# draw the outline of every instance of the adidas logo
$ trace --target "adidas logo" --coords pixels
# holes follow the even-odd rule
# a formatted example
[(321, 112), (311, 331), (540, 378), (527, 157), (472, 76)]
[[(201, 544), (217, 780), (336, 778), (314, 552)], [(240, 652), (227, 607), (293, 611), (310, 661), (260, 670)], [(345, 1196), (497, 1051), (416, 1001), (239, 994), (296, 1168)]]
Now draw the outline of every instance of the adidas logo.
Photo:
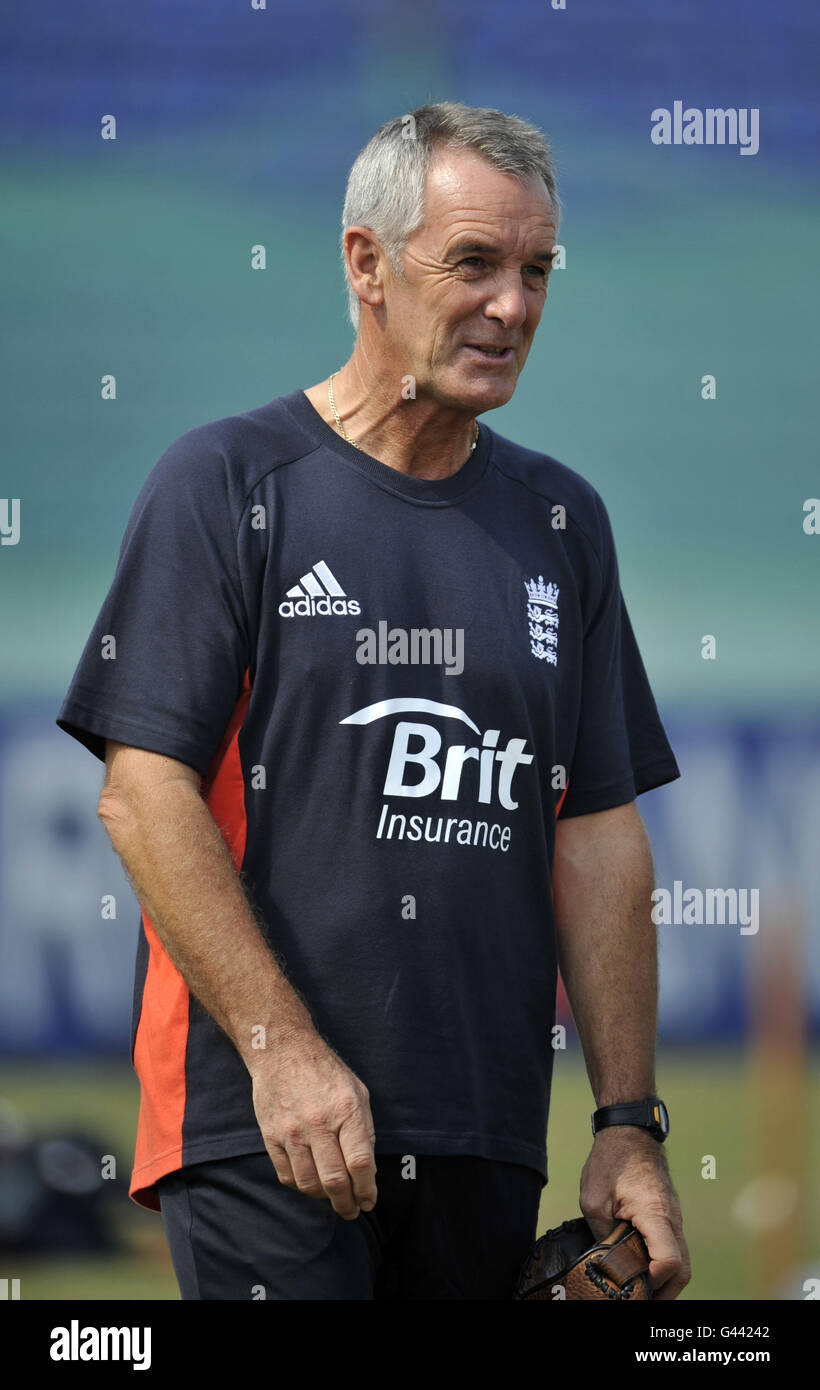
[(319, 561), (286, 593), (286, 597), (279, 605), (279, 614), (284, 617), (342, 614), (360, 615), (361, 609), (358, 600), (348, 599), (344, 590), (324, 561)]

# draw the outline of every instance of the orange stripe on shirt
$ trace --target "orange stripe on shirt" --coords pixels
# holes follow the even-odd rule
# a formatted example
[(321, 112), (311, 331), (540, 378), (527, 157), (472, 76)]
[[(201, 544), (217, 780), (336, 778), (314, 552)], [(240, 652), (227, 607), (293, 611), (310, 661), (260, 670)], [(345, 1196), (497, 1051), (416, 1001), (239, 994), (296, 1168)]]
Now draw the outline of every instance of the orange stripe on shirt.
[[(183, 1143), (182, 1133), (186, 1099), (185, 1065), (188, 1035), (189, 992), (185, 981), (165, 951), (144, 909), (141, 917), (150, 950), (134, 1050), (134, 1067), (140, 1081), (141, 1095), (135, 1155), (129, 1195), (137, 1204), (158, 1212), (161, 1207), (154, 1183), (181, 1166)], [(226, 843), (237, 871), (242, 867), (247, 837), (243, 775), (237, 742), (250, 697), (249, 671), (245, 670), (241, 692), (219, 748), (202, 783), (201, 794)]]

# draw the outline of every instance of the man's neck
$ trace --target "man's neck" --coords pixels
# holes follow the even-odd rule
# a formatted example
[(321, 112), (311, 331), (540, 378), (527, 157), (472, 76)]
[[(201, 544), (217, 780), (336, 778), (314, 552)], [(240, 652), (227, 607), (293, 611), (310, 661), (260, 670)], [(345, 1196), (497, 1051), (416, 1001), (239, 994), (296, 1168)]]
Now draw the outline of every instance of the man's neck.
[[(333, 377), (334, 402), (344, 430), (350, 440), (370, 456), (408, 475), (422, 479), (442, 479), (457, 473), (470, 457), (475, 433), (474, 419), (461, 410), (448, 410), (427, 399), (404, 399), (401, 393), (403, 383), (401, 374), (364, 372), (355, 350), (353, 356)], [(329, 401), (328, 378), (305, 390), (305, 395), (323, 419), (342, 437)]]

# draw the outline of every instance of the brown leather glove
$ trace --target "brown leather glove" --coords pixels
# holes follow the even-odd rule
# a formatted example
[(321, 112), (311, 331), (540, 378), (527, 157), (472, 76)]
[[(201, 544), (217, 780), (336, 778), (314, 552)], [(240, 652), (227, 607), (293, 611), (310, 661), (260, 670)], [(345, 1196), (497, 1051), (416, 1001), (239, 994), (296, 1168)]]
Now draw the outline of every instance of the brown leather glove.
[(548, 1232), (537, 1240), (521, 1271), (513, 1298), (542, 1300), (577, 1299), (621, 1301), (651, 1300), (652, 1292), (648, 1278), (650, 1257), (640, 1232), (627, 1221), (619, 1221), (606, 1237), (597, 1242), (584, 1218), (575, 1218)]

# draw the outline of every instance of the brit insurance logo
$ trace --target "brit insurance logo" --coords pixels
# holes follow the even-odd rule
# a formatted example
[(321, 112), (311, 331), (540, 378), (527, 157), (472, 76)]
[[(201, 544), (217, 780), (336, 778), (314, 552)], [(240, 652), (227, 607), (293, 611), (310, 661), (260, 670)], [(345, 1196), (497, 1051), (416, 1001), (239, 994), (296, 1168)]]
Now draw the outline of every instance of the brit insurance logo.
[(553, 583), (544, 583), (543, 575), (539, 575), (537, 582), (533, 579), (524, 582), (527, 595), (527, 615), (529, 623), (530, 646), (533, 656), (557, 667), (558, 628), (559, 624), (558, 609), (559, 588)]
[[(534, 754), (526, 752), (527, 739), (513, 737), (499, 748), (501, 730), (493, 727), (483, 732), (465, 711), (454, 705), (420, 697), (394, 697), (361, 708), (339, 721), (341, 725), (365, 726), (396, 715), (413, 715), (417, 717), (399, 719), (394, 728), (381, 797), (398, 798), (400, 807), (410, 799), (438, 801), (444, 814), (406, 815), (383, 800), (375, 838), (481, 847), (504, 851), (509, 849), (513, 826), (491, 816), (518, 810), (519, 803), (513, 794), (517, 771), (533, 763)], [(453, 741), (444, 749), (440, 721), (446, 730), (454, 721), (471, 729), (476, 739), (470, 742), (459, 728)], [(485, 813), (464, 815), (464, 804), (467, 800), (488, 808)], [(456, 802), (460, 803), (461, 814), (446, 815)]]
[(278, 609), (280, 615), (286, 618), (352, 614), (359, 615), (362, 608), (357, 600), (348, 598), (345, 591), (323, 559), (313, 565), (286, 594)]

